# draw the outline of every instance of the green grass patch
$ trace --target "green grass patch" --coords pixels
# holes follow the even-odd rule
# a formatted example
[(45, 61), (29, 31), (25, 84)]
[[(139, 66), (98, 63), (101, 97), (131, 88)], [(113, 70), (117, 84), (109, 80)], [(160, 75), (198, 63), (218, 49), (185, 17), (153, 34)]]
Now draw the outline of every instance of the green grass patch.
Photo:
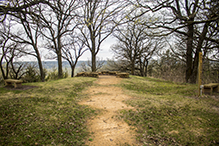
[(179, 84), (167, 81), (152, 78), (131, 76), (131, 79), (124, 79), (121, 85), (124, 89), (129, 90), (127, 93), (133, 97), (133, 98), (125, 102), (130, 105), (135, 107), (137, 110), (128, 110), (130, 111), (122, 110), (120, 112), (120, 118), (123, 118), (129, 125), (136, 126), (138, 135), (136, 139), (144, 145), (219, 145), (219, 94), (215, 93), (213, 96), (209, 96), (197, 97), (197, 85), (185, 84)]
[(84, 145), (85, 140), (89, 137), (89, 133), (86, 126), (86, 122), (87, 118), (96, 114), (96, 111), (92, 109), (87, 106), (78, 105), (77, 101), (83, 97), (82, 94), (84, 88), (90, 86), (95, 79), (91, 78), (68, 78), (64, 79), (42, 83), (33, 83), (23, 84), (26, 85), (37, 86), (37, 88), (19, 91), (13, 90), (8, 90), (4, 88), (0, 88), (0, 143), (3, 145)]

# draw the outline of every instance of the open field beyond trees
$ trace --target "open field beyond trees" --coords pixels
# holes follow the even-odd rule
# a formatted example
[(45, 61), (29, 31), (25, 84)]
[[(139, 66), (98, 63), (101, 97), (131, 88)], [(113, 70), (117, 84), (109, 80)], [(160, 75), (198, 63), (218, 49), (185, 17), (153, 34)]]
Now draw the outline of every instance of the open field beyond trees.
[[(120, 83), (114, 85), (110, 85), (111, 88), (120, 87), (123, 89), (124, 93), (132, 97), (122, 102), (134, 108), (128, 109), (118, 110), (116, 116), (112, 117), (120, 120), (124, 120), (131, 128), (135, 127), (136, 135), (136, 139), (140, 145), (219, 145), (219, 94), (215, 92), (212, 96), (206, 95), (197, 98), (197, 85), (185, 84), (180, 84), (153, 78), (132, 76), (127, 79), (121, 79)], [(89, 97), (86, 93), (87, 87), (93, 85), (97, 88), (101, 86), (94, 83), (97, 79), (85, 77), (79, 77), (75, 78), (69, 78), (52, 81), (36, 83), (26, 83), (22, 85), (32, 87), (25, 90), (16, 90), (4, 87), (0, 87), (0, 141), (1, 145), (85, 145), (87, 141), (96, 141), (89, 129), (87, 122), (97, 115), (101, 114), (101, 109), (97, 109), (86, 105), (79, 105), (78, 102)]]

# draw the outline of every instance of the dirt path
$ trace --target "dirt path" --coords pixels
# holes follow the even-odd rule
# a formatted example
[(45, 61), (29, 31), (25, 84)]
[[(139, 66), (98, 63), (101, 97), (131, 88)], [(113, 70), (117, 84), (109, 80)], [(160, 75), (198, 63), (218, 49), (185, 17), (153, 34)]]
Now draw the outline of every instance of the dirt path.
[(95, 108), (102, 109), (104, 110), (103, 114), (99, 115), (93, 119), (92, 118), (89, 122), (88, 120), (88, 126), (91, 133), (93, 133), (93, 141), (89, 141), (85, 144), (92, 146), (108, 146), (128, 144), (131, 145), (136, 145), (135, 137), (134, 132), (133, 130), (130, 130), (130, 128), (126, 122), (113, 118), (112, 117), (116, 115), (116, 111), (120, 110), (121, 109), (133, 109), (133, 107), (129, 106), (128, 106), (121, 101), (131, 98), (128, 96), (123, 94), (122, 88), (116, 87), (114, 85), (119, 83), (122, 80), (113, 76), (100, 76), (98, 80), (94, 83), (97, 84), (91, 87), (87, 90), (87, 94), (90, 95), (90, 99), (81, 102), (78, 104), (89, 105)]

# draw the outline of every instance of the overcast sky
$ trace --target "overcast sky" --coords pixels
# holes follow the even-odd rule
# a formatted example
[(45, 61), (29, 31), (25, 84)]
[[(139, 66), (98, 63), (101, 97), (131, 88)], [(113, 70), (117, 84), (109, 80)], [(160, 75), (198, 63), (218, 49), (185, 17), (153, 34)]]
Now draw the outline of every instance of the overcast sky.
[[(97, 53), (97, 57), (98, 57), (102, 60), (107, 60), (107, 58), (110, 59), (114, 58), (113, 57), (113, 53), (110, 49), (111, 45), (115, 44), (116, 43), (116, 39), (111, 37), (109, 37), (101, 44), (101, 48), (98, 54)], [(80, 60), (87, 61), (87, 60), (91, 60), (91, 55), (90, 51), (87, 51), (87, 52), (82, 55), (84, 56), (81, 56)]]
[[(97, 57), (98, 57), (102, 60), (112, 59), (114, 55), (110, 48), (111, 46), (117, 42), (115, 38), (111, 37), (109, 37), (101, 44), (101, 48), (98, 54), (97, 53)], [(79, 61), (84, 61), (91, 60), (91, 54), (89, 50), (83, 54), (80, 58)], [(42, 61), (53, 61), (55, 60), (48, 59), (47, 60), (45, 56), (48, 56), (49, 52), (48, 53), (47, 49), (42, 49), (41, 52)], [(25, 56), (23, 57), (18, 59), (18, 61), (37, 61), (36, 58), (37, 57), (29, 56)], [(64, 58), (63, 61), (65, 61)]]

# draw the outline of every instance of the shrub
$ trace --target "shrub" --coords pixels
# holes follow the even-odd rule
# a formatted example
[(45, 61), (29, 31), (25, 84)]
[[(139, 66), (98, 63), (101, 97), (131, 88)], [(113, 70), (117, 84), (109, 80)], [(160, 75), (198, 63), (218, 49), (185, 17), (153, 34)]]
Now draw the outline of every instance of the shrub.
[[(50, 70), (46, 78), (46, 81), (51, 80), (55, 80), (59, 79), (57, 68), (55, 68), (55, 67), (51, 69), (51, 72)], [(64, 71), (63, 70), (63, 74), (62, 78), (67, 78), (68, 76), (68, 71), (66, 67)]]
[(25, 74), (22, 78), (23, 81), (26, 82), (36, 82), (40, 81), (40, 74), (38, 68), (37, 69), (36, 64), (29, 64), (26, 68)]

